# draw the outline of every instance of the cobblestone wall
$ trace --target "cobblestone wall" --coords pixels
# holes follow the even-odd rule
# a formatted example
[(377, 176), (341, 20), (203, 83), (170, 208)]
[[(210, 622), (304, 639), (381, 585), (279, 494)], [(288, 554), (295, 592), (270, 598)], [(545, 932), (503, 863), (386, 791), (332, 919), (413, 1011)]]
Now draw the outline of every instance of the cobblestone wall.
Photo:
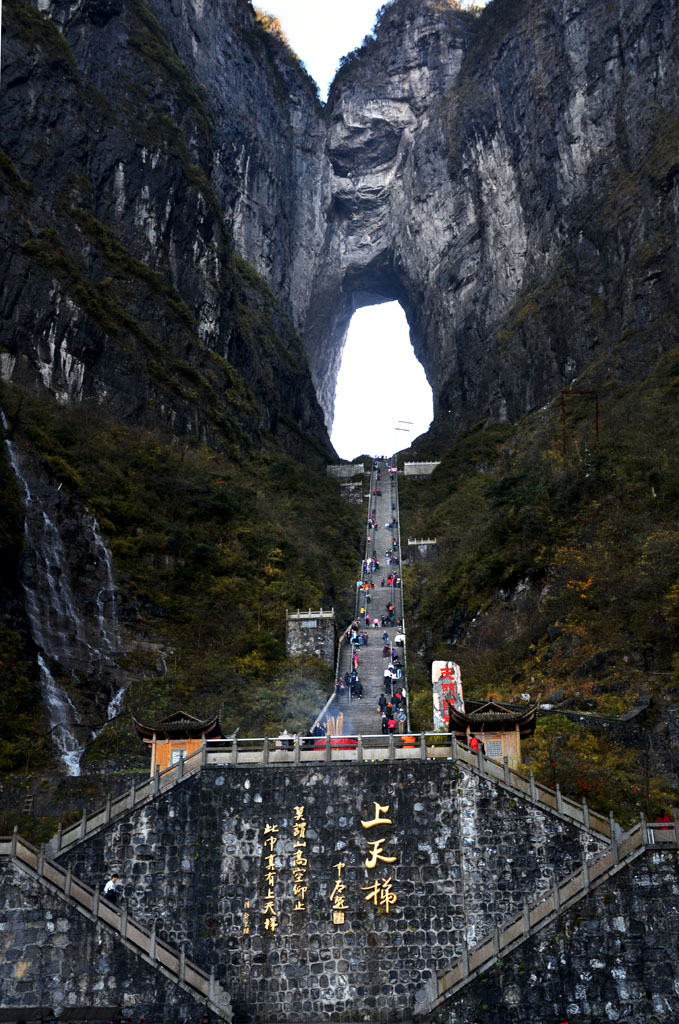
[[(465, 931), (478, 936), (521, 907), (521, 901), (571, 871), (584, 849), (598, 846), (569, 822), (516, 801), (493, 782), (444, 762), (384, 763), (285, 768), (210, 767), (61, 857), (80, 877), (97, 884), (115, 867), (125, 876), (125, 898), (131, 914), (150, 924), (155, 919), (160, 936), (175, 944), (187, 941), (187, 955), (207, 970), (214, 966), (217, 978), (230, 993), (238, 1021), (408, 1020), (415, 990), (436, 972), (444, 971), (460, 951)], [(363, 827), (377, 816), (389, 821)], [(365, 864), (378, 855), (373, 869)]]
[(96, 924), (51, 890), (50, 886), (30, 877), (4, 857), (0, 860), (0, 1006), (48, 1007), (58, 1013), (67, 1006), (117, 1006), (137, 1022), (143, 1014), (148, 1024), (198, 1024), (202, 1017), (203, 1006), (147, 964), (100, 923)]

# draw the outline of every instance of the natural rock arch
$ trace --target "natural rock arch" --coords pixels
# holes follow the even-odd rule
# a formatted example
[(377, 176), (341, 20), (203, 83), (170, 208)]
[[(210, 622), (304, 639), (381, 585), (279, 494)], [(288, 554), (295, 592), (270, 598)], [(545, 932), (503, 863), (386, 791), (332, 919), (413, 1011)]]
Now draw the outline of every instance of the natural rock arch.
[[(336, 381), (347, 331), (353, 312), (363, 306), (396, 299), (405, 310), (415, 351), (431, 381), (433, 369), (420, 327), (426, 260), (409, 267), (403, 252), (411, 246), (413, 189), (417, 192), (415, 142), (430, 125), (432, 97), (445, 94), (457, 77), (464, 53), (464, 28), (470, 21), (446, 4), (400, 4), (397, 18), (388, 10), (383, 17), (376, 40), (372, 40), (341, 69), (332, 87), (328, 105), (327, 158), (330, 170), (325, 234), (315, 273), (302, 331), (314, 381), (327, 424), (331, 426)], [(445, 159), (437, 172), (440, 186), (445, 168)]]
[[(348, 324), (355, 308), (377, 300), (398, 299), (407, 314), (414, 350), (434, 391), (434, 433), (448, 438), (482, 417), (513, 420), (544, 403), (604, 353), (616, 352), (607, 371), (624, 375), (645, 373), (658, 350), (672, 342), (663, 321), (671, 315), (673, 267), (677, 262), (677, 174), (649, 154), (659, 153), (669, 111), (679, 102), (679, 68), (663, 42), (679, 30), (676, 7), (670, 2), (622, 5), (604, 31), (595, 5), (545, 4), (497, 0), (477, 19), (445, 3), (398, 0), (384, 13), (376, 34), (338, 73), (328, 103), (326, 223), (304, 316), (299, 320), (319, 400), (330, 425), (336, 377)], [(647, 273), (639, 246), (651, 237), (672, 254), (652, 276)], [(648, 349), (617, 343), (642, 335), (655, 338)], [(634, 191), (634, 203), (625, 202), (622, 180)]]

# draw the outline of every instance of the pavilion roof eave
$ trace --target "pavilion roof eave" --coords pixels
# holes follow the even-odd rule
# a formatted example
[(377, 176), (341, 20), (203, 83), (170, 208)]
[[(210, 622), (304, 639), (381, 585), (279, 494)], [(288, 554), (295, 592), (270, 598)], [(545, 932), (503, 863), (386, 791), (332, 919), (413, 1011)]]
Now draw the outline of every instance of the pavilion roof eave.
[(169, 739), (196, 738), (204, 736), (208, 738), (226, 738), (222, 730), (220, 712), (205, 720), (201, 720), (185, 713), (180, 712), (154, 723), (142, 723), (133, 714), (132, 718), (135, 728), (141, 737), (147, 739)]
[(455, 709), (451, 702), (448, 702), (450, 710), (450, 722), (458, 731), (466, 731), (467, 727), (471, 729), (493, 729), (501, 731), (519, 727), (522, 737), (530, 735), (534, 732), (536, 720), (537, 704), (524, 708), (514, 708), (510, 706), (502, 706), (494, 702), (488, 702), (473, 710), (462, 712)]

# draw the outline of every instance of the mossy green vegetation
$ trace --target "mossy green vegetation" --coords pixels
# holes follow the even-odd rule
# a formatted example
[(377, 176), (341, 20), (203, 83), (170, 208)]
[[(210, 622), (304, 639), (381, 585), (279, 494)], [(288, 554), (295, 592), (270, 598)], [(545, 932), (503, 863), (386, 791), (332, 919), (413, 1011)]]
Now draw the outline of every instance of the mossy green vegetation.
[(15, 771), (31, 771), (47, 763), (50, 756), (50, 744), (40, 689), (34, 677), (33, 668), (29, 661), (24, 639), (16, 632), (0, 622), (0, 772)]
[(173, 311), (190, 328), (196, 328), (195, 318), (175, 288), (166, 282), (162, 275), (134, 256), (116, 237), (111, 229), (105, 226), (89, 211), (71, 207), (68, 212), (82, 230), (97, 246), (100, 253), (110, 264), (126, 274), (141, 281), (156, 293), (164, 295)]
[(3, 29), (12, 31), (31, 49), (40, 53), (49, 64), (55, 67), (59, 66), (71, 74), (76, 75), (76, 62), (72, 51), (65, 37), (61, 34), (53, 21), (25, 0), (6, 0), (3, 11)]
[(183, 63), (169, 43), (158, 20), (149, 10), (143, 0), (127, 0), (127, 9), (133, 17), (134, 26), (129, 36), (129, 45), (141, 55), (168, 86), (174, 91), (184, 107), (188, 106), (193, 110), (197, 124), (207, 141), (212, 139), (212, 123), (203, 92), (194, 82)]
[[(438, 561), (409, 571), (406, 589), (410, 627), (409, 676), (420, 727), (431, 725), (429, 662), (436, 657), (460, 663), (466, 697), (479, 700), (493, 693), (506, 700), (526, 692), (545, 701), (552, 691), (562, 690), (571, 710), (585, 706), (597, 715), (614, 718), (631, 708), (638, 693), (651, 693), (654, 708), (644, 721), (644, 728), (663, 735), (663, 710), (679, 683), (679, 428), (675, 413), (679, 381), (679, 352), (663, 355), (649, 379), (626, 387), (601, 377), (598, 369), (577, 382), (580, 390), (598, 390), (601, 433), (597, 449), (593, 397), (576, 395), (567, 399), (565, 441), (559, 400), (513, 426), (481, 423), (463, 435), (429, 480), (401, 482), (401, 513), (406, 534), (438, 537)], [(524, 747), (542, 782), (558, 782), (572, 796), (588, 795), (596, 809), (608, 811), (607, 802), (625, 818), (665, 800), (673, 756), (664, 739), (664, 755), (651, 757), (638, 736), (632, 750), (624, 746), (621, 731), (602, 738), (570, 721), (563, 726), (563, 755), (555, 760), (547, 751), (552, 719), (539, 722), (536, 739)]]
[(338, 483), (327, 479), (316, 455), (306, 464), (291, 459), (272, 437), (266, 435), (258, 452), (241, 450), (237, 458), (163, 433), (116, 424), (92, 401), (69, 407), (23, 395), (9, 387), (0, 400), (11, 417), (16, 441), (41, 456), (59, 479), (96, 516), (110, 548), (121, 593), (120, 610), (129, 630), (164, 651), (167, 674), (158, 675), (158, 657), (132, 657), (122, 665), (138, 679), (128, 693), (126, 713), (96, 741), (88, 756), (97, 759), (141, 752), (128, 711), (143, 719), (158, 717), (182, 706), (201, 716), (223, 707), (223, 724), (246, 735), (307, 727), (332, 688), (332, 672), (315, 664), (285, 660), (285, 611), (303, 607), (335, 607), (341, 624), (351, 616), (354, 574), (362, 532), (361, 511), (340, 501)]
[(33, 189), (32, 185), (21, 176), (10, 157), (4, 150), (0, 148), (0, 173), (7, 185), (14, 194), (20, 194), (24, 196), (32, 195)]

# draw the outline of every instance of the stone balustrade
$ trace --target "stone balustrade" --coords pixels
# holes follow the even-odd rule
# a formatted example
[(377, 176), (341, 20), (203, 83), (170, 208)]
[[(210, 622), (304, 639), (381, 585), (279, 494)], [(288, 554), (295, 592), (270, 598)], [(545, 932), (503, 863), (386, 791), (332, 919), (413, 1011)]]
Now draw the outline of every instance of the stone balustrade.
[(657, 845), (667, 848), (678, 846), (679, 828), (676, 822), (672, 827), (647, 824), (642, 816), (640, 823), (618, 840), (614, 835), (611, 846), (591, 862), (583, 856), (582, 867), (560, 883), (555, 884), (547, 896), (530, 905), (524, 902), (523, 912), (500, 928), (494, 928), (490, 939), (470, 949), (464, 949), (462, 955), (447, 972), (433, 979), (416, 996), (416, 1017), (429, 1017), (434, 1010), (472, 980), (490, 969), (496, 962), (510, 953), (526, 940), (553, 922), (560, 913), (571, 908), (594, 888), (627, 866), (650, 847)]
[(60, 825), (48, 848), (55, 855), (108, 825), (111, 821), (172, 788), (207, 765), (224, 765), (232, 768), (262, 766), (273, 768), (295, 767), (312, 769), (320, 764), (372, 763), (382, 761), (437, 760), (451, 761), (498, 782), (505, 788), (556, 813), (609, 842), (617, 829), (611, 815), (608, 819), (588, 808), (586, 800), (579, 804), (563, 796), (558, 785), (552, 790), (536, 782), (532, 770), (527, 776), (509, 768), (506, 758), (502, 761), (473, 753), (458, 743), (455, 737), (439, 733), (423, 733), (406, 736), (362, 735), (321, 738), (290, 736), (206, 740), (200, 750), (162, 772), (158, 771), (149, 781), (140, 786), (133, 783), (129, 792), (115, 799), (109, 798), (104, 807), (89, 815), (84, 811), (80, 821), (64, 830)]

